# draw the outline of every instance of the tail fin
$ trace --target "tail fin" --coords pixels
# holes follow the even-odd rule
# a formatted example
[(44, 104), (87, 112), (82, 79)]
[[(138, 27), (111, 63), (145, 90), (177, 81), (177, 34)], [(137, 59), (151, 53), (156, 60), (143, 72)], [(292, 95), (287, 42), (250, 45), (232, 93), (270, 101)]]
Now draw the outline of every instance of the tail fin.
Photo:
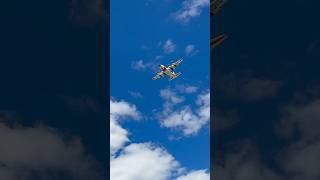
[(174, 75), (170, 77), (170, 81), (176, 78), (181, 75), (181, 72), (177, 73), (174, 74)]

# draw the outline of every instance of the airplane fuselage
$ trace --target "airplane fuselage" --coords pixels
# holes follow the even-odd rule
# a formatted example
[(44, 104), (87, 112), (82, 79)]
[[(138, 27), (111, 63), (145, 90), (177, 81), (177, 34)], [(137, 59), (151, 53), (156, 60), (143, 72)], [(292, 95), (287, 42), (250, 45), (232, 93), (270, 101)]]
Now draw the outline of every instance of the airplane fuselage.
[(164, 66), (165, 65), (160, 65), (160, 70), (167, 75), (171, 77), (175, 75), (175, 74), (171, 69)]
[(165, 75), (169, 76), (169, 80), (172, 80), (176, 78), (181, 75), (181, 72), (176, 73), (172, 71), (182, 62), (182, 59), (178, 59), (177, 61), (168, 66), (160, 65), (159, 64), (160, 72), (156, 73), (158, 74), (151, 79), (154, 80), (164, 77)]

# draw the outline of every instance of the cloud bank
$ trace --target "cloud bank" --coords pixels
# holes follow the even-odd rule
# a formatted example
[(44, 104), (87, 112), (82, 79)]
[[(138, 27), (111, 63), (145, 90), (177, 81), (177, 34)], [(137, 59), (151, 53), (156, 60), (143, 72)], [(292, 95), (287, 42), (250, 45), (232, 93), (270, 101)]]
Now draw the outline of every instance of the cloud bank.
[[(158, 118), (160, 121), (162, 127), (174, 129), (182, 132), (186, 136), (194, 135), (198, 133), (201, 128), (209, 122), (210, 118), (210, 94), (208, 91), (198, 94), (196, 102), (196, 108), (194, 108), (189, 105), (185, 105), (178, 109), (173, 108), (175, 105), (183, 102), (185, 98), (181, 96), (177, 96), (175, 91), (167, 88), (160, 90), (160, 97), (164, 100), (164, 104), (163, 109)], [(193, 91), (197, 90), (192, 87), (191, 89), (184, 91), (186, 92)]]
[(187, 180), (194, 177), (197, 180), (208, 180), (209, 175), (205, 170), (193, 171), (188, 173), (172, 155), (163, 148), (158, 146), (151, 142), (137, 143), (131, 143), (128, 136), (128, 130), (124, 129), (120, 124), (121, 119), (139, 119), (141, 114), (134, 105), (124, 101), (118, 101), (110, 100), (111, 109), (110, 123), (114, 123), (110, 128), (110, 133), (110, 140), (110, 160), (111, 158), (110, 167), (110, 178), (113, 180), (148, 180), (152, 179), (157, 180), (168, 180), (170, 179)]

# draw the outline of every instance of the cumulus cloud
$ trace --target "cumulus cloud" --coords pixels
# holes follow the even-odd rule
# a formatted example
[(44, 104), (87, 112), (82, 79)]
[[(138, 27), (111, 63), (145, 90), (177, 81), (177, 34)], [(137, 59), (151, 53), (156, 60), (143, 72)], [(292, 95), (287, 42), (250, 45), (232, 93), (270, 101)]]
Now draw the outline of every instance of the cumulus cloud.
[(198, 117), (195, 115), (189, 107), (185, 107), (185, 108), (179, 111), (171, 113), (165, 118), (161, 120), (161, 125), (164, 127), (177, 129), (182, 130), (184, 135), (190, 135), (195, 133), (199, 131), (199, 130), (202, 126), (204, 122), (203, 121), (199, 121)]
[(132, 105), (124, 101), (117, 101), (111, 100), (110, 103), (110, 155), (112, 155), (117, 151), (122, 148), (125, 144), (125, 143), (129, 142), (128, 133), (128, 131), (120, 126), (119, 121), (124, 118), (130, 118), (134, 120), (137, 120), (141, 118), (140, 112), (137, 109), (135, 105)]
[(143, 98), (143, 96), (140, 92), (134, 91), (130, 91), (129, 94), (134, 98)]
[(117, 120), (121, 118), (130, 117), (135, 120), (137, 120), (141, 118), (141, 113), (137, 110), (136, 106), (128, 103), (124, 101), (115, 101), (111, 100), (110, 103), (110, 116), (115, 117)]
[(193, 171), (185, 175), (183, 175), (177, 178), (177, 180), (210, 180), (210, 174), (205, 171), (207, 170), (196, 170), (198, 171)]
[(117, 151), (124, 146), (125, 143), (129, 142), (128, 135), (128, 131), (121, 127), (117, 121), (112, 115), (110, 118), (110, 154), (114, 154)]
[(187, 85), (177, 85), (177, 87), (176, 87), (179, 92), (183, 93), (190, 94), (194, 93), (198, 91), (198, 87), (197, 86)]
[(171, 89), (167, 88), (168, 89), (161, 89), (160, 92), (160, 96), (165, 100), (174, 105), (180, 103), (184, 101), (184, 98), (180, 96), (176, 96), (178, 95), (173, 91)]
[[(175, 111), (173, 110), (173, 106), (178, 103), (180, 103), (182, 98), (177, 98), (176, 94), (172, 91), (168, 89), (164, 89), (160, 91), (160, 93), (161, 97), (165, 100), (164, 105), (163, 111), (159, 117), (161, 125), (164, 127), (180, 130), (187, 136), (196, 134), (201, 128), (209, 122), (210, 116), (210, 93), (205, 93), (198, 95), (196, 102), (197, 107), (195, 111), (189, 106), (184, 106), (180, 109)], [(166, 92), (164, 97), (161, 92)]]
[(180, 166), (178, 162), (166, 151), (149, 143), (143, 143), (139, 144), (131, 144), (124, 148), (120, 155), (111, 160), (110, 166), (111, 164), (110, 173), (111, 179), (116, 180), (148, 180), (152, 179), (157, 180), (166, 180), (179, 170)]
[(1, 116), (0, 131), (0, 147), (1, 151), (0, 156), (0, 179), (11, 180), (29, 179), (35, 176), (35, 175), (43, 178), (41, 179), (55, 179), (62, 176), (56, 176), (62, 174), (71, 179), (87, 180), (90, 179), (98, 179), (102, 178), (97, 169), (97, 165), (93, 159), (85, 150), (79, 137), (69, 137), (52, 128), (42, 125), (37, 125), (33, 127), (27, 127), (17, 124), (13, 126), (11, 124), (15, 122), (9, 122)]
[[(161, 62), (159, 62), (163, 57), (163, 55), (155, 55), (150, 61), (146, 61), (141, 59), (136, 61), (132, 61), (131, 64), (131, 69), (138, 71), (144, 71), (148, 69), (152, 70), (153, 71), (157, 71), (159, 70), (159, 66), (157, 65)], [(170, 44), (169, 44), (166, 50), (165, 50), (168, 54), (172, 52), (172, 47), (170, 47)], [(174, 47), (175, 49), (175, 44)]]
[(131, 65), (131, 68), (135, 70), (144, 70), (151, 65), (147, 63), (146, 64), (143, 60), (139, 60), (137, 61), (133, 61)]
[(171, 39), (169, 39), (164, 43), (163, 48), (164, 53), (169, 54), (173, 53), (176, 49), (176, 46)]
[(126, 146), (126, 143), (130, 142), (128, 135), (128, 131), (120, 126), (120, 120), (125, 118), (128, 119), (138, 119), (141, 117), (140, 113), (137, 109), (136, 106), (124, 101), (115, 101), (111, 100), (110, 103), (110, 157), (111, 161), (110, 174), (111, 179), (116, 180), (147, 180), (152, 179), (165, 180), (169, 178), (173, 173), (179, 169), (179, 163), (167, 152), (163, 148), (157, 147), (149, 143), (132, 143)]
[(185, 49), (186, 54), (189, 55), (194, 51), (195, 47), (194, 45), (187, 45)]
[(187, 86), (186, 88), (185, 86), (185, 91), (183, 92), (188, 93), (193, 93), (197, 92), (198, 88), (195, 86)]
[(200, 16), (203, 9), (204, 8), (209, 7), (210, 1), (208, 0), (184, 0), (182, 4), (182, 8), (173, 14), (174, 19), (179, 22), (185, 23), (190, 21), (190, 19)]
[(164, 89), (161, 89), (160, 92), (160, 97), (165, 100), (164, 104), (163, 105), (164, 109), (164, 113), (170, 112), (173, 106), (177, 104), (182, 103), (185, 99), (184, 97), (180, 96), (179, 96), (172, 90), (168, 88)]
[(197, 52), (198, 54), (198, 50), (196, 50), (194, 45), (190, 44), (191, 45), (187, 45), (185, 49), (185, 54), (188, 56), (192, 56), (196, 54)]
[(196, 102), (199, 107), (198, 110), (198, 116), (200, 116), (202, 118), (206, 120), (209, 120), (210, 116), (210, 92), (206, 92), (208, 93), (205, 93), (198, 95), (198, 98)]
[[(113, 153), (110, 154), (110, 178), (113, 180), (151, 180), (149, 179), (160, 180), (175, 179), (177, 177), (183, 180), (187, 180), (185, 179), (195, 177), (199, 179), (205, 177), (202, 173), (206, 173), (205, 170), (201, 171), (195, 171), (185, 175), (181, 176), (184, 173), (189, 173), (185, 171), (185, 170), (173, 156), (163, 148), (149, 142), (141, 143), (128, 143), (130, 141), (128, 137), (128, 131), (121, 127), (119, 119), (128, 118), (138, 118), (140, 113), (137, 110), (135, 106), (127, 102), (123, 101), (110, 101), (113, 107), (111, 110), (111, 115), (110, 119), (111, 123), (116, 122), (116, 126), (120, 132), (115, 134), (122, 134), (123, 139), (119, 141), (121, 145), (115, 145), (115, 141), (111, 139), (111, 146), (114, 146)], [(111, 135), (116, 131), (111, 131)], [(125, 145), (127, 143), (129, 144)]]

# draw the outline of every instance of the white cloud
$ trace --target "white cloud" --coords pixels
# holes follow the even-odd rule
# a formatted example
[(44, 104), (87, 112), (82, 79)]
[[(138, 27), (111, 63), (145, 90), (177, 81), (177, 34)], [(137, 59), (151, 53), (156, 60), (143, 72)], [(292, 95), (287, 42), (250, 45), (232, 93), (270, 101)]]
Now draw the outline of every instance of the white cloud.
[(117, 151), (122, 148), (125, 144), (125, 143), (129, 142), (128, 135), (128, 131), (124, 129), (120, 126), (119, 121), (122, 118), (126, 118), (124, 117), (131, 118), (137, 120), (141, 118), (140, 112), (138, 112), (136, 106), (128, 103), (124, 101), (115, 101), (111, 100), (110, 103), (110, 155), (112, 155)]
[(189, 93), (187, 94), (192, 93), (193, 93), (197, 92), (198, 88), (194, 86), (187, 86), (185, 90), (185, 93)]
[(193, 171), (185, 175), (178, 177), (177, 180), (210, 180), (210, 174), (205, 171), (207, 170), (199, 170), (197, 171)]
[[(176, 99), (177, 97), (175, 93), (167, 89), (165, 89), (160, 91), (161, 97), (165, 100), (164, 104), (164, 108), (162, 114), (158, 117), (162, 126), (165, 127), (180, 130), (187, 136), (196, 134), (201, 128), (209, 122), (210, 118), (210, 92), (198, 95), (196, 103), (197, 107), (194, 112), (189, 106), (183, 106), (180, 110), (174, 111), (172, 109), (175, 104), (172, 99)], [(175, 101), (180, 103), (182, 101)]]
[[(118, 102), (116, 101), (110, 101), (110, 105), (112, 105), (111, 112), (111, 121), (116, 122), (116, 127), (120, 129), (118, 134), (122, 134), (123, 139), (119, 141), (123, 143), (116, 148), (114, 148), (113, 154), (110, 154), (110, 179), (115, 180), (161, 180), (176, 179), (178, 176), (178, 180), (189, 180), (186, 178), (198, 178), (194, 180), (208, 180), (203, 178), (207, 176), (204, 175), (205, 171), (202, 170), (198, 171), (193, 171), (188, 174), (185, 170), (173, 156), (163, 148), (148, 142), (146, 143), (133, 143), (125, 145), (126, 142), (129, 142), (128, 131), (122, 128), (119, 123), (119, 119), (126, 117), (129, 118), (136, 118), (140, 117), (139, 113), (135, 106), (123, 101)], [(165, 98), (169, 99), (170, 92), (164, 92), (163, 95)], [(171, 100), (169, 101), (179, 102), (179, 100)], [(111, 147), (113, 142), (111, 140)], [(183, 172), (185, 175), (181, 176)]]
[(177, 96), (175, 92), (167, 88), (168, 89), (161, 89), (160, 91), (160, 95), (164, 100), (168, 101), (173, 104), (175, 105), (176, 104), (180, 103), (184, 101), (184, 98), (179, 96)]
[(150, 65), (143, 62), (145, 61), (141, 60), (136, 61), (132, 62), (131, 67), (132, 69), (137, 70), (144, 70)]
[(113, 116), (111, 116), (110, 119), (110, 153), (111, 155), (115, 153), (117, 151), (124, 146), (125, 143), (129, 142), (128, 135), (128, 131), (122, 128)]
[(165, 127), (170, 128), (182, 130), (184, 135), (191, 135), (197, 133), (206, 122), (206, 120), (201, 119), (195, 114), (192, 111), (189, 107), (185, 107), (185, 108), (179, 111), (171, 113), (165, 118), (161, 120), (161, 125)]
[(194, 45), (187, 45), (185, 49), (186, 56), (187, 55), (189, 55), (194, 51), (195, 47)]
[(176, 46), (171, 39), (169, 39), (164, 43), (163, 48), (164, 52), (167, 54), (173, 53), (176, 49)]
[(164, 57), (160, 55), (157, 55), (155, 58), (155, 60), (159, 60)]
[(190, 94), (194, 93), (198, 91), (198, 87), (190, 85), (177, 85), (177, 87), (176, 87), (179, 92), (183, 93)]
[(143, 98), (143, 96), (140, 92), (134, 91), (130, 91), (129, 94), (134, 98)]
[(209, 0), (184, 0), (182, 4), (182, 8), (173, 14), (174, 18), (179, 22), (185, 23), (189, 21), (192, 18), (200, 16), (201, 13), (203, 8), (208, 7), (210, 3)]
[(141, 116), (135, 105), (130, 104), (124, 101), (112, 101), (111, 99), (110, 104), (110, 160), (111, 158), (110, 166), (110, 176), (112, 180), (147, 180), (151, 179), (160, 180), (165, 180), (172, 176), (175, 172), (176, 174), (180, 168), (179, 163), (167, 152), (163, 149), (155, 146), (149, 143), (132, 143), (126, 146), (125, 144), (130, 141), (128, 137), (128, 131), (119, 125), (119, 120), (124, 118), (139, 119)]
[(137, 120), (141, 118), (141, 114), (140, 113), (137, 109), (135, 105), (132, 105), (124, 101), (112, 101), (111, 99), (110, 104), (110, 115), (116, 117), (117, 119), (121, 117), (130, 117), (134, 119), (135, 120)]
[(160, 97), (165, 100), (164, 105), (163, 103), (164, 111), (162, 112), (166, 113), (171, 112), (172, 107), (177, 104), (181, 103), (185, 100), (184, 97), (180, 96), (176, 96), (178, 95), (173, 91), (171, 89), (167, 88), (168, 89), (161, 89), (160, 92)]
[(200, 117), (206, 120), (209, 120), (210, 116), (210, 92), (207, 93), (203, 94), (201, 94), (199, 95), (196, 103), (197, 103), (198, 106), (199, 104), (198, 114)]
[(188, 56), (192, 56), (198, 53), (199, 51), (194, 48), (196, 47), (192, 44), (188, 45), (187, 45), (185, 49), (185, 54)]
[(131, 144), (124, 148), (119, 156), (111, 160), (110, 176), (112, 180), (166, 180), (172, 176), (175, 173), (179, 172), (180, 166), (179, 164), (168, 152), (161, 148), (154, 146), (149, 143), (142, 143), (140, 144)]

